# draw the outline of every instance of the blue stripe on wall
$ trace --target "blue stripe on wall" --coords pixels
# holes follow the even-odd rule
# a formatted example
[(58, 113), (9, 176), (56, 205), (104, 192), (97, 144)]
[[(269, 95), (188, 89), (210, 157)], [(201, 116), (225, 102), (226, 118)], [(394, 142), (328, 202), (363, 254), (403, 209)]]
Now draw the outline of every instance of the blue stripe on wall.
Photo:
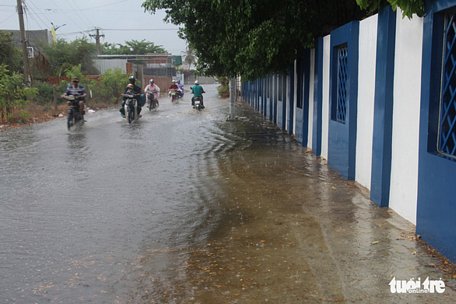
[(417, 215), (417, 232), (426, 241), (454, 262), (456, 262), (456, 189), (455, 185), (456, 167), (456, 161), (447, 159), (439, 155), (436, 150), (436, 139), (438, 130), (441, 80), (442, 68), (443, 20), (442, 10), (456, 7), (456, 1), (446, 1), (435, 1), (426, 13), (424, 20), (423, 41), (422, 85), (421, 92), (420, 121), (419, 161), (418, 182)]
[(292, 134), (293, 133), (294, 113), (294, 79), (295, 75), (294, 66), (293, 63), (289, 69), (289, 78), (288, 89), (289, 87), (288, 96), (288, 116), (289, 114), (288, 121), (288, 134)]
[(315, 53), (315, 68), (314, 87), (314, 91), (313, 124), (312, 147), (313, 153), (317, 156), (321, 155), (322, 126), (322, 108), (323, 100), (322, 96), (323, 88), (323, 38), (319, 37), (316, 42)]
[(304, 50), (303, 65), (304, 86), (303, 91), (303, 104), (302, 113), (303, 117), (302, 122), (302, 145), (307, 147), (308, 141), (309, 117), (309, 101), (310, 79), (310, 52), (309, 48)]
[(391, 172), (392, 134), (393, 108), (394, 63), (395, 51), (396, 15), (389, 5), (379, 12), (378, 16), (377, 37), (375, 88), (374, 111), (373, 140), (371, 182), (370, 199), (381, 207), (387, 207), (389, 203)]

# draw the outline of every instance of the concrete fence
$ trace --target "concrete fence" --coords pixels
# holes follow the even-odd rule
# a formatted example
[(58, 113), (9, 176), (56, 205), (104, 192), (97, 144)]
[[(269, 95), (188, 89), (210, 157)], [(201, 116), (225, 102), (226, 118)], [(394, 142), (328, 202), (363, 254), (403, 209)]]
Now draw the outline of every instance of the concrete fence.
[(430, 2), (425, 17), (402, 18), (402, 12), (393, 12), (389, 7), (361, 21), (354, 21), (333, 30), (328, 36), (317, 38), (314, 49), (306, 50), (285, 75), (269, 75), (258, 80), (242, 82), (242, 99), (289, 134), (293, 134), (299, 143), (311, 150), (317, 156), (327, 160), (328, 166), (340, 173), (342, 177), (355, 181), (370, 191), (370, 199), (381, 207), (389, 207), (416, 226), (417, 233), (425, 240), (452, 260), (456, 261), (456, 62), (456, 34), (455, 1), (438, 0)]

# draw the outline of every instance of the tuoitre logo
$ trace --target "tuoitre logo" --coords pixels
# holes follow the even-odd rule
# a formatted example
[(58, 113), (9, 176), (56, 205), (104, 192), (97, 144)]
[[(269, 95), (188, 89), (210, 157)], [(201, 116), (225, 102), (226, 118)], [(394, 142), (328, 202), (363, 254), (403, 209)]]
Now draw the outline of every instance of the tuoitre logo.
[(428, 276), (422, 283), (421, 278), (414, 279), (416, 278), (412, 278), (409, 280), (397, 280), (394, 276), (389, 284), (391, 293), (443, 293), (445, 290), (445, 283), (442, 279), (436, 280), (430, 280)]

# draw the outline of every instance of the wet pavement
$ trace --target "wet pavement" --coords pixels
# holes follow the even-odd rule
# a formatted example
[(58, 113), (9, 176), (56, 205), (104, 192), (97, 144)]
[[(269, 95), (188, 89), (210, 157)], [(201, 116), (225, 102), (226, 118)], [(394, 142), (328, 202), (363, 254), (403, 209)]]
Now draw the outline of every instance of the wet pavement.
[[(64, 119), (28, 127), (0, 132), (0, 303), (455, 303), (454, 281), (436, 267), (439, 263), (414, 238), (414, 227), (390, 210), (378, 208), (371, 204), (365, 191), (342, 179), (322, 162), (241, 103), (236, 108), (236, 119), (228, 121), (229, 101), (217, 99), (215, 86), (206, 86), (205, 111), (196, 112), (183, 100), (174, 105), (164, 98), (157, 113), (144, 110), (141, 120), (131, 126), (121, 119), (116, 110), (100, 111), (87, 116), (88, 123), (75, 132), (66, 132)], [(398, 280), (422, 279), (444, 280), (447, 285), (444, 294), (391, 294), (389, 283), (394, 277)]]

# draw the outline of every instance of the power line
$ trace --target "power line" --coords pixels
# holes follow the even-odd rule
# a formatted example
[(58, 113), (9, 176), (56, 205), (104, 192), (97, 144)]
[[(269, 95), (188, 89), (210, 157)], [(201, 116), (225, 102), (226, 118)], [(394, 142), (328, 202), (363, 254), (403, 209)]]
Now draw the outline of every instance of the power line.
[(176, 31), (180, 30), (178, 28), (174, 29), (164, 28), (163, 29), (157, 28), (143, 29), (145, 28), (135, 29), (104, 29), (104, 28), (101, 30), (108, 31)]
[[(25, 13), (27, 18), (32, 18), (38, 22), (35, 22), (39, 25), (45, 27), (43, 28), (47, 28), (46, 22), (37, 14), (36, 14), (34, 10), (35, 8), (32, 9), (29, 5), (25, 5), (25, 3), (24, 2), (25, 9)], [(31, 1), (27, 1), (29, 2), (31, 6), (35, 6), (34, 5)], [(30, 30), (30, 22), (28, 22), (27, 26)], [(33, 18), (32, 15), (36, 16), (36, 20), (34, 16)], [(28, 14), (29, 13), (31, 14)]]

